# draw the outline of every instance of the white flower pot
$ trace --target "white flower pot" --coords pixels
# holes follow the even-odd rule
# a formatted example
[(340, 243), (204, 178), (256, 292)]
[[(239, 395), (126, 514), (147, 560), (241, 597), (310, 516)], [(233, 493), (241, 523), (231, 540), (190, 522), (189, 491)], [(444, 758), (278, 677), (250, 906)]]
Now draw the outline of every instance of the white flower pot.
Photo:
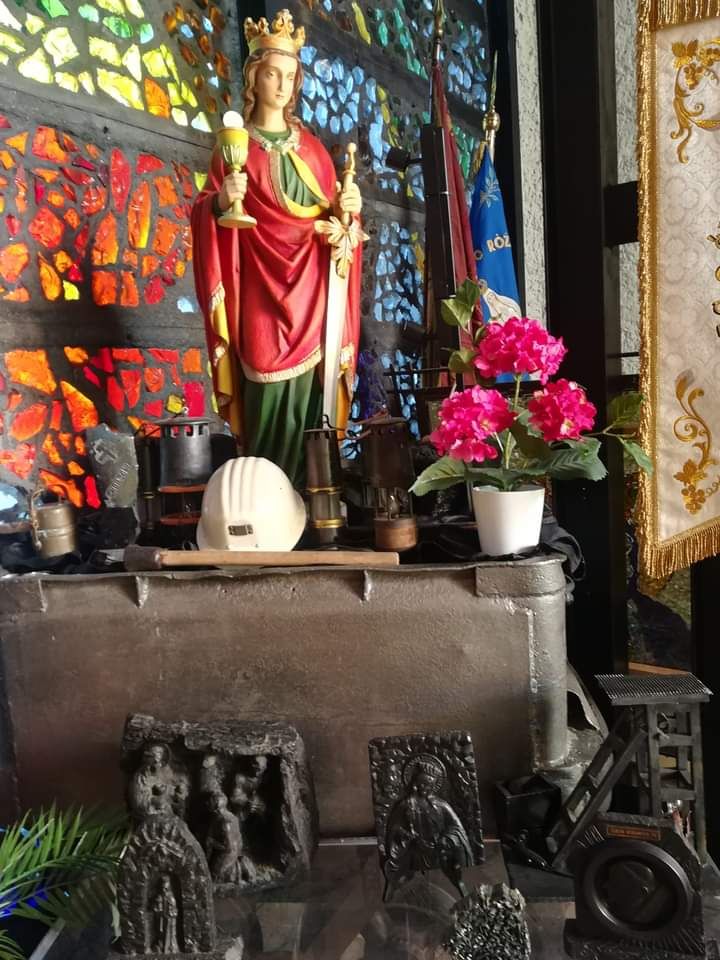
[(537, 546), (541, 531), (545, 491), (543, 487), (529, 487), (516, 491), (501, 491), (489, 485), (472, 488), (472, 497), (475, 516), (482, 552), (492, 556), (506, 556)]

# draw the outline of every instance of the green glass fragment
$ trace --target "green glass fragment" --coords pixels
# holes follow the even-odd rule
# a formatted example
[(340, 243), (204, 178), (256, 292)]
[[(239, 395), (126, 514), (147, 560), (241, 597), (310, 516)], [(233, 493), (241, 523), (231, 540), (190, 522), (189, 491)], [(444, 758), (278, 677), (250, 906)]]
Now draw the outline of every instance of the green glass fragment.
[(99, 23), (99, 14), (97, 9), (92, 4), (82, 4), (78, 9), (79, 15), (90, 22)]
[(52, 18), (55, 18), (68, 15), (68, 10), (60, 0), (37, 0), (37, 5), (40, 10)]
[(124, 39), (130, 39), (133, 35), (133, 29), (129, 22), (123, 18), (115, 16), (103, 17), (103, 23), (106, 28), (111, 31), (114, 35)]
[(142, 23), (139, 28), (139, 33), (140, 43), (144, 44), (148, 42), (153, 39), (154, 35), (154, 31), (152, 25), (149, 23)]
[(381, 22), (378, 27), (378, 37), (380, 41), (383, 46), (387, 46), (388, 40), (388, 30), (387, 26), (385, 22)]

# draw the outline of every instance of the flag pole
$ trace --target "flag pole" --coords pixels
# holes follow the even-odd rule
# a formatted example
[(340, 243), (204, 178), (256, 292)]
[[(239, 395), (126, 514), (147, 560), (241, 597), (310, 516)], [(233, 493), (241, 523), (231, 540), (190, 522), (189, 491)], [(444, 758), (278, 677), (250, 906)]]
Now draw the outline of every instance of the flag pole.
[(435, 98), (434, 82), (435, 70), (440, 61), (444, 31), (445, 10), (443, 0), (434, 0), (433, 13), (434, 25), (432, 41), (431, 64), (431, 93), (430, 114), (432, 123), (437, 125), (438, 119)]
[(483, 119), (484, 138), (479, 144), (474, 159), (472, 171), (473, 175), (477, 174), (482, 163), (485, 149), (489, 150), (491, 160), (494, 165), (495, 157), (496, 136), (500, 129), (501, 119), (495, 108), (496, 99), (498, 54), (496, 50), (493, 59), (493, 67), (488, 108)]

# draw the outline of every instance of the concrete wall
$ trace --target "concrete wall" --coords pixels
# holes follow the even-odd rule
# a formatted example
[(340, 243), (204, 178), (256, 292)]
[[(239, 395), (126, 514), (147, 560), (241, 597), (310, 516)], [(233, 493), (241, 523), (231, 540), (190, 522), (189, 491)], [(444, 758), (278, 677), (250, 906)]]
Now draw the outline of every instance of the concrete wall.
[(390, 571), (323, 569), (250, 572), (231, 576), (214, 572), (83, 577), (12, 577), (0, 581), (0, 642), (9, 713), (5, 736), (13, 743), (4, 778), (18, 809), (52, 802), (123, 801), (119, 746), (127, 713), (145, 712), (163, 720), (282, 719), (295, 724), (304, 736), (315, 778), (323, 834), (357, 835), (373, 832), (366, 742), (373, 736), (468, 728), (473, 734), (479, 779), (486, 795), (493, 780), (527, 774), (534, 765), (561, 762), (566, 751), (565, 584), (559, 559), (460, 567), (402, 568)]

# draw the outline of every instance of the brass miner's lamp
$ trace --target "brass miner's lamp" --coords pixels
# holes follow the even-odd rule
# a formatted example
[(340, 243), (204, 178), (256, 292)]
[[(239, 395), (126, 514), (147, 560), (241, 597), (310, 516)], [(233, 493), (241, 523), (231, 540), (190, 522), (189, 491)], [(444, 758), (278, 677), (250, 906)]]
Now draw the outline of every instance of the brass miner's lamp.
[[(223, 127), (217, 132), (216, 141), (225, 163), (232, 172), (241, 172), (247, 160), (249, 139), (248, 131), (244, 126), (242, 116), (235, 111), (228, 111), (223, 116)], [(217, 222), (222, 226), (239, 229), (251, 228), (257, 225), (257, 220), (245, 212), (241, 199), (235, 199), (229, 209), (219, 217)]]

